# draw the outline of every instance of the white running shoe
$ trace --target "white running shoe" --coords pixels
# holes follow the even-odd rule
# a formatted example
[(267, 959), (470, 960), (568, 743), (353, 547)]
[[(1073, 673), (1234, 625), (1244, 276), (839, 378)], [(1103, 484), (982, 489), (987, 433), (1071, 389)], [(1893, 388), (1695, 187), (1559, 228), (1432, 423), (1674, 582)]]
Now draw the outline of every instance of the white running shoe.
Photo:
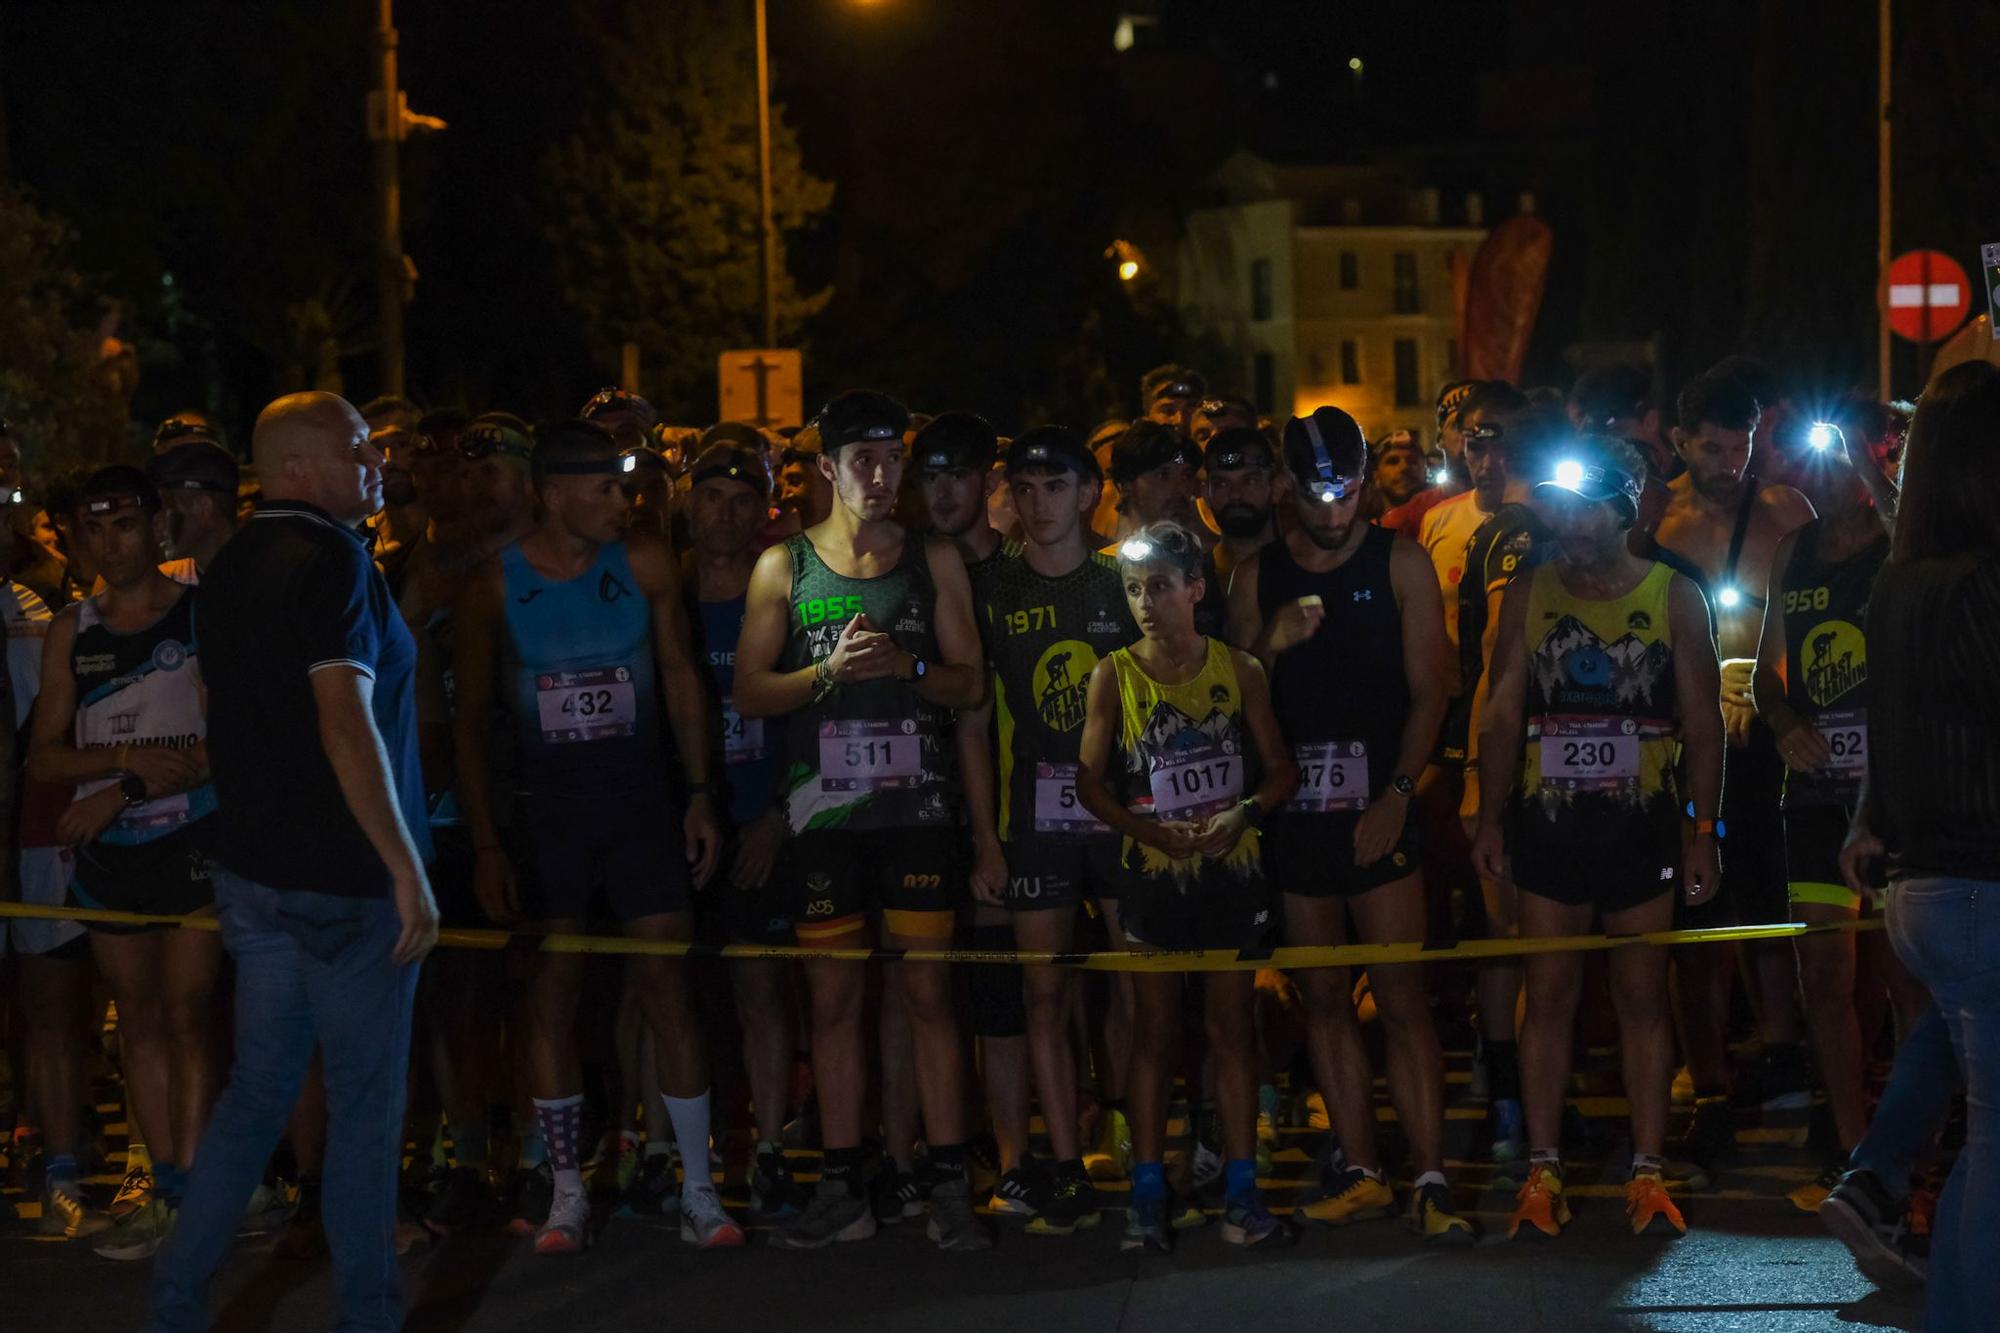
[(684, 1186), (681, 1198), (681, 1240), (702, 1249), (743, 1246), (746, 1238), (743, 1228), (725, 1211), (714, 1186), (693, 1182)]
[(558, 1188), (553, 1198), (547, 1220), (535, 1231), (534, 1252), (543, 1255), (579, 1254), (589, 1246), (590, 1209), (587, 1195), (581, 1190), (567, 1190)]

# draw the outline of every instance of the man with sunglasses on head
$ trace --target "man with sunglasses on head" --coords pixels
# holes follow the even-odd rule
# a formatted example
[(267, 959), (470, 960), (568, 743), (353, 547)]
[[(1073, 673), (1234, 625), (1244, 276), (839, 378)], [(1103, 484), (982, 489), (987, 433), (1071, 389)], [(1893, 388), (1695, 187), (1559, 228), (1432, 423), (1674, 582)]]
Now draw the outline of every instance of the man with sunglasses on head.
[[(589, 421), (563, 421), (539, 429), (530, 464), (542, 511), (535, 530), (484, 563), (468, 584), (454, 615), (455, 732), (460, 800), (474, 841), (475, 889), (487, 914), (502, 925), (524, 920), (557, 934), (582, 932), (600, 898), (628, 935), (654, 941), (691, 940), (690, 883), (706, 883), (721, 853), (721, 835), (709, 765), (707, 694), (694, 663), (677, 562), (659, 539), (624, 533), (630, 502), (621, 486), (634, 461), (605, 428)], [(550, 1211), (534, 1238), (538, 1254), (574, 1254), (590, 1243), (590, 1211), (581, 1176), (583, 1103), (574, 1029), (584, 976), (583, 955), (545, 953), (538, 956), (528, 998), (527, 1073), (554, 1191)], [(629, 961), (654, 1039), (665, 1105), (691, 1174), (682, 1193), (682, 1239), (703, 1248), (743, 1244), (743, 1231), (724, 1211), (703, 1166), (710, 1141), (710, 1077), (703, 1029), (694, 1009), (685, 958), (640, 954)], [(488, 727), (495, 702), (504, 710), (514, 771), (506, 781)], [(688, 805), (680, 810), (664, 735), (670, 731), (687, 785)]]
[(200, 438), (178, 443), (149, 460), (146, 473), (158, 489), (162, 503), (163, 572), (178, 582), (193, 584), (240, 525), (236, 503), (241, 471), (235, 457), (219, 446)]

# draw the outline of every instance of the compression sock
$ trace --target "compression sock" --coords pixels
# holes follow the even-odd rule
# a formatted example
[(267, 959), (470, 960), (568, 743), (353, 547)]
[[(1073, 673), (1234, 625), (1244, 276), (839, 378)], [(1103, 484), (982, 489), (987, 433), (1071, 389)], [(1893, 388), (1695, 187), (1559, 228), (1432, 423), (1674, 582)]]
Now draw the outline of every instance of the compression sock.
[(1232, 1202), (1252, 1194), (1256, 1190), (1255, 1159), (1233, 1159), (1225, 1162), (1225, 1200)]
[(581, 1193), (582, 1187), (578, 1141), (584, 1098), (580, 1094), (558, 1099), (532, 1099), (538, 1124), (547, 1146), (548, 1158), (559, 1191)]
[(680, 1146), (683, 1169), (688, 1187), (697, 1189), (713, 1187), (709, 1148), (711, 1092), (706, 1091), (689, 1099), (663, 1095), (662, 1099), (671, 1122), (675, 1139)]
[(1145, 1199), (1162, 1202), (1166, 1196), (1166, 1185), (1163, 1162), (1158, 1161), (1134, 1163), (1131, 1181), (1131, 1196), (1135, 1201)]

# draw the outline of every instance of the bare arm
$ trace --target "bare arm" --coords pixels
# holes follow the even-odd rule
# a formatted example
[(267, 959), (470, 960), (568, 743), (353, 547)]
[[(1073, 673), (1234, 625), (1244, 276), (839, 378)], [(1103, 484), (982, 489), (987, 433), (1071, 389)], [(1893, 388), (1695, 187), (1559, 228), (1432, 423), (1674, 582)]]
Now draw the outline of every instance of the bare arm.
[(1712, 633), (1705, 598), (1685, 576), (1675, 575), (1669, 588), (1669, 616), (1675, 648), (1674, 664), (1681, 733), (1690, 793), (1697, 820), (1715, 820), (1720, 809), (1723, 785), (1723, 737), (1718, 702), (1720, 683), (1719, 665), (1714, 657)]
[(1228, 589), (1226, 630), (1228, 641), (1235, 647), (1251, 654), (1268, 667), (1273, 659), (1265, 644), (1266, 632), (1258, 602), (1260, 556), (1253, 554), (1235, 569), (1243, 576), (1232, 580)]
[(321, 743), (349, 811), (391, 875), (394, 900), (403, 928), (391, 956), (399, 965), (417, 962), (436, 943), (437, 913), (423, 865), (399, 805), (392, 768), (372, 713), (373, 677), (346, 664), (331, 664), (314, 671), (310, 675)]
[(504, 615), (504, 587), (498, 561), (487, 560), (470, 576), (455, 608), (452, 628), (454, 687), (453, 735), (460, 809), (477, 849), (498, 846), (499, 836), (493, 813), (488, 730), (496, 685), (497, 656)]
[(1796, 543), (1796, 533), (1789, 533), (1782, 539), (1773, 558), (1768, 597), (1756, 655), (1752, 686), (1756, 710), (1776, 731), (1781, 727), (1786, 730), (1803, 721), (1786, 705), (1784, 683), (1781, 675), (1787, 652), (1784, 628), (1783, 586)]
[(1260, 662), (1238, 649), (1234, 654), (1239, 687), (1243, 697), (1243, 715), (1259, 757), (1263, 778), (1253, 796), (1265, 814), (1273, 812), (1292, 798), (1300, 782), (1295, 758), (1285, 741), (1272, 707), (1268, 680)]
[(666, 545), (658, 539), (636, 538), (628, 539), (628, 555), (636, 580), (649, 599), (656, 661), (669, 722), (682, 768), (690, 783), (703, 784), (709, 780), (709, 690), (692, 658), (690, 629), (681, 595), (678, 567)]
[(1449, 702), (1445, 679), (1450, 649), (1444, 626), (1442, 598), (1430, 560), (1419, 546), (1399, 543), (1391, 547), (1391, 582), (1400, 607), (1405, 670), (1411, 697), (1410, 711), (1403, 732), (1394, 774), (1414, 779), (1422, 774), (1433, 750)]
[(1091, 672), (1086, 700), (1086, 713), (1080, 742), (1076, 792), (1079, 803), (1095, 818), (1122, 835), (1184, 857), (1188, 840), (1183, 836), (1169, 848), (1160, 824), (1130, 812), (1115, 796), (1110, 785), (1113, 764), (1120, 761), (1114, 745), (1123, 719), (1115, 669), (1102, 663)]
[(757, 561), (747, 592), (745, 615), (739, 639), (732, 695), (735, 710), (745, 718), (782, 716), (804, 709), (813, 700), (815, 669), (810, 665), (788, 673), (776, 669), (787, 637), (792, 589), (790, 556), (782, 542), (766, 549)]
[(1504, 591), (1498, 620), (1499, 629), (1485, 675), (1488, 682), (1480, 727), (1479, 816), (1482, 828), (1498, 828), (1519, 772), (1525, 729), (1526, 689), (1529, 669), (1525, 629), (1531, 582), (1524, 578)]
[(927, 539), (927, 553), (936, 594), (934, 629), (943, 662), (926, 664), (926, 675), (913, 686), (920, 697), (933, 704), (956, 709), (978, 708), (986, 698), (988, 679), (981, 640), (973, 616), (970, 585), (960, 553), (945, 539)]

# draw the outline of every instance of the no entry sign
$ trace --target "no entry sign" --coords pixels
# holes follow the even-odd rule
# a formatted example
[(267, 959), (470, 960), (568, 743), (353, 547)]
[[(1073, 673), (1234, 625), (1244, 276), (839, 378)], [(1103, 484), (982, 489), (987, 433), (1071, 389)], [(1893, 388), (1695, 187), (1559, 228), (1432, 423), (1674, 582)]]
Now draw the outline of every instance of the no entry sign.
[(1887, 316), (1891, 330), (1903, 338), (1920, 343), (1937, 342), (1952, 333), (1969, 313), (1973, 292), (1965, 270), (1947, 254), (1932, 249), (1904, 253), (1893, 261), (1887, 273)]

